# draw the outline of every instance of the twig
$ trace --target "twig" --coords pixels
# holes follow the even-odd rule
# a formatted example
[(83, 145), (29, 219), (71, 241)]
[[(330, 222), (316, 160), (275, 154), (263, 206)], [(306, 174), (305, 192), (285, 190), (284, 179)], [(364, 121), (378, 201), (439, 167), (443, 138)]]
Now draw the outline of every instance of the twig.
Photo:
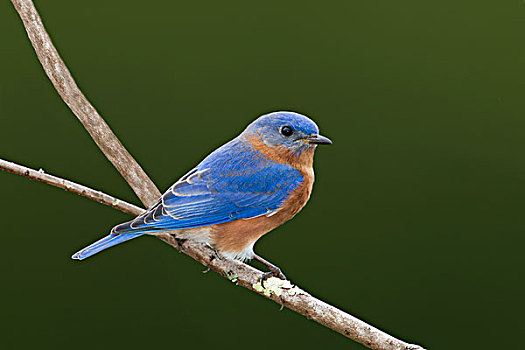
[[(181, 245), (169, 232), (158, 236), (159, 238), (235, 283), (258, 293), (327, 327), (372, 349), (398, 350), (403, 349), (423, 349), (416, 345), (411, 345), (393, 337), (334, 307), (312, 296), (298, 287), (276, 278), (270, 278), (265, 283), (264, 289), (259, 282), (262, 273), (256, 269), (239, 261), (227, 260), (218, 257), (213, 249), (198, 243), (187, 241)], [(11, 0), (20, 16), (39, 59), (46, 73), (63, 99), (81, 121), (99, 147), (127, 181), (146, 207), (152, 205), (161, 194), (138, 164), (125, 149), (100, 116), (83, 95), (76, 85), (67, 68), (54, 47), (31, 0)], [(13, 170), (13, 163), (3, 162), (0, 168), (19, 174)], [(97, 191), (78, 192), (73, 186), (70, 190), (81, 195)], [(44, 181), (56, 186), (59, 182)], [(43, 182), (44, 177), (33, 177)], [(105, 200), (100, 203), (109, 204)]]
[(129, 214), (136, 216), (140, 215), (144, 210), (144, 209), (111, 196), (99, 191), (94, 190), (88, 187), (51, 175), (45, 173), (42, 169), (36, 170), (23, 166), (1, 159), (0, 160), (0, 169), (11, 173), (27, 177), (32, 180), (37, 180), (79, 195), (83, 196), (114, 208)]

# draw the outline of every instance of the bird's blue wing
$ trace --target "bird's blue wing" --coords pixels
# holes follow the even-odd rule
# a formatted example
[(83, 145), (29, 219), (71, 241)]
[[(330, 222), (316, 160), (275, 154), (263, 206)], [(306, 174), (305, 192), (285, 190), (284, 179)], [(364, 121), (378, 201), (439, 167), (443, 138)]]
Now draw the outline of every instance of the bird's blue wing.
[(270, 215), (279, 209), (290, 193), (300, 185), (303, 180), (301, 173), (296, 169), (288, 165), (271, 162), (248, 145), (237, 140), (233, 140), (210, 155), (194, 169), (184, 176), (169, 189), (153, 207), (132, 221), (116, 226), (112, 233), (147, 233), (164, 230), (184, 229), (228, 222), (240, 219), (252, 218), (263, 215)]

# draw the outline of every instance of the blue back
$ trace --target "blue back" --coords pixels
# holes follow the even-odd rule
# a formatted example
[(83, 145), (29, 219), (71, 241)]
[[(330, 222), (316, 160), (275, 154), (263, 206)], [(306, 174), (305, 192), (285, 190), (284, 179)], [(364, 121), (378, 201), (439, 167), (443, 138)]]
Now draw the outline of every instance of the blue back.
[(304, 181), (300, 171), (288, 165), (273, 162), (254, 149), (252, 145), (241, 135), (213, 152), (198, 165), (170, 188), (152, 208), (132, 221), (116, 226), (112, 233), (147, 233), (162, 230), (183, 229), (222, 223), (242, 219), (252, 218), (271, 213), (279, 209), (288, 196)]

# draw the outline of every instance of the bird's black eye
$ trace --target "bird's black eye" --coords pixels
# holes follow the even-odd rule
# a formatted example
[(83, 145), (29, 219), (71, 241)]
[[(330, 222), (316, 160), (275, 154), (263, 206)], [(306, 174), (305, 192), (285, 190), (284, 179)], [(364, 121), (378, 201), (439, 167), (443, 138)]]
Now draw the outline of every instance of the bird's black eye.
[(283, 126), (280, 131), (281, 131), (281, 134), (287, 137), (291, 136), (293, 133), (293, 129), (289, 126)]

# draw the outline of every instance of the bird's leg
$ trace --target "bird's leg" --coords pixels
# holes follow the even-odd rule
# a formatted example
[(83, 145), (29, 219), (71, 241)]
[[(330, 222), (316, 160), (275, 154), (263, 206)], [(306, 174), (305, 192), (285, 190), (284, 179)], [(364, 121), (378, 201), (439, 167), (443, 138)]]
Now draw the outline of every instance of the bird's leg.
[(254, 254), (254, 259), (259, 262), (266, 266), (270, 271), (267, 272), (262, 275), (260, 282), (261, 282), (261, 285), (264, 289), (264, 281), (270, 277), (277, 277), (284, 280), (287, 280), (286, 276), (282, 273), (279, 267), (278, 267), (261, 257), (256, 254)]

